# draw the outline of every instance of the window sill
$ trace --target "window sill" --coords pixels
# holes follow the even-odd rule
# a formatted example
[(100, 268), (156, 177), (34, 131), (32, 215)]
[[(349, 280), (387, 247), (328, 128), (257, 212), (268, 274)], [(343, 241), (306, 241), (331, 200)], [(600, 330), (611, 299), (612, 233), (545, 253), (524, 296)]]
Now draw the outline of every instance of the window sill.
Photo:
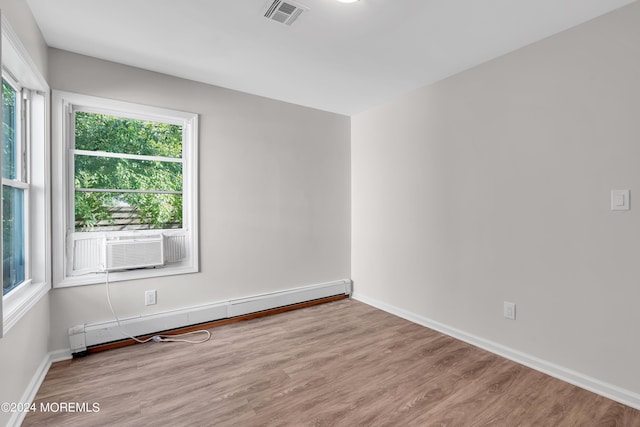
[(39, 283), (30, 283), (22, 285), (14, 291), (4, 296), (3, 301), (3, 311), (4, 317), (2, 325), (2, 336), (6, 335), (11, 328), (18, 323), (21, 318), (29, 312), (29, 310), (39, 302), (41, 298), (47, 294), (50, 288), (49, 284), (44, 281)]
[[(198, 266), (188, 265), (186, 266), (172, 266), (168, 267), (144, 269), (124, 271), (109, 272), (109, 282), (115, 282), (175, 275), (194, 273), (198, 272)], [(63, 279), (54, 285), (55, 288), (71, 287), (85, 285), (100, 284), (104, 284), (106, 279), (106, 273), (101, 272), (99, 273), (92, 273), (81, 276), (67, 277)]]

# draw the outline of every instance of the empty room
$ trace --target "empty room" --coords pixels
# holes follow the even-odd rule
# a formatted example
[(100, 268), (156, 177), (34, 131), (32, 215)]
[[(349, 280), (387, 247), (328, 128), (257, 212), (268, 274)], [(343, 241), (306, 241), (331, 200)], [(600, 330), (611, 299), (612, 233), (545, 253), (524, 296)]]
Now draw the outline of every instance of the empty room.
[(0, 308), (0, 426), (640, 426), (640, 208), (633, 204), (640, 185), (640, 8), (638, 0), (133, 0), (0, 0), (2, 84), (2, 294)]

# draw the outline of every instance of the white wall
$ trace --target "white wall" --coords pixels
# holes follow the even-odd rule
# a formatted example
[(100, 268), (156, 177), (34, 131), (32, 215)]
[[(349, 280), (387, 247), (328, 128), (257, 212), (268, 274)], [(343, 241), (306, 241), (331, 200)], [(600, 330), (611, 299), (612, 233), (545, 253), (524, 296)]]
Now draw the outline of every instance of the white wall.
[[(0, 341), (0, 402), (19, 402), (48, 352), (49, 328), (49, 298), (45, 296), (24, 316), (19, 321)], [(22, 42), (45, 79), (47, 75), (47, 47), (29, 9), (24, 1), (16, 0), (0, 0), (0, 10)], [(13, 414), (0, 412), (0, 425), (6, 425)]]
[[(115, 309), (121, 317), (163, 311), (325, 282), (350, 277), (350, 117), (333, 114), (185, 80), (50, 48), (49, 55), (50, 86), (56, 89), (198, 113), (200, 129), (200, 274), (112, 283), (111, 294)], [(105, 298), (105, 285), (55, 289), (51, 293), (52, 349), (69, 348), (67, 329), (73, 325), (113, 319)], [(145, 307), (143, 296), (146, 289), (158, 290), (158, 305)]]
[[(637, 2), (625, 8), (405, 96), (352, 118), (352, 272), (355, 293), (486, 339), (636, 393), (640, 393), (640, 343), (638, 332), (640, 321), (640, 203), (634, 205), (633, 198), (640, 193), (640, 6)], [(632, 189), (632, 211), (610, 212), (610, 189)], [(517, 321), (510, 321), (502, 317), (502, 301), (517, 302)]]

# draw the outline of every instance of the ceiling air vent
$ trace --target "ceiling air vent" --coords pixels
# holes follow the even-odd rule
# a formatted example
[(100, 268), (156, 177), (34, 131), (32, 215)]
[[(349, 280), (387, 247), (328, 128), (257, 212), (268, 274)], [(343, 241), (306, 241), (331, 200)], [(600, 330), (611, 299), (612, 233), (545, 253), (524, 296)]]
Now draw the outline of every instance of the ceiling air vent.
[(289, 1), (275, 0), (276, 1), (266, 3), (268, 5), (264, 14), (265, 18), (287, 25), (291, 25), (304, 11), (308, 11), (308, 8)]

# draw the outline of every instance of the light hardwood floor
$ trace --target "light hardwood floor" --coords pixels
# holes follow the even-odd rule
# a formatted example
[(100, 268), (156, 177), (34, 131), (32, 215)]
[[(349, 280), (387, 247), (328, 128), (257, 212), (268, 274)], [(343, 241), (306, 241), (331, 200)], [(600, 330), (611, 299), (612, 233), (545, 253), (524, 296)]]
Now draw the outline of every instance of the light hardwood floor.
[(53, 364), (34, 402), (97, 402), (101, 411), (92, 413), (28, 413), (23, 426), (413, 426), (640, 426), (640, 412), (423, 327), (352, 300), (343, 300), (313, 307), (211, 329), (213, 339), (205, 344), (151, 343), (114, 350)]

